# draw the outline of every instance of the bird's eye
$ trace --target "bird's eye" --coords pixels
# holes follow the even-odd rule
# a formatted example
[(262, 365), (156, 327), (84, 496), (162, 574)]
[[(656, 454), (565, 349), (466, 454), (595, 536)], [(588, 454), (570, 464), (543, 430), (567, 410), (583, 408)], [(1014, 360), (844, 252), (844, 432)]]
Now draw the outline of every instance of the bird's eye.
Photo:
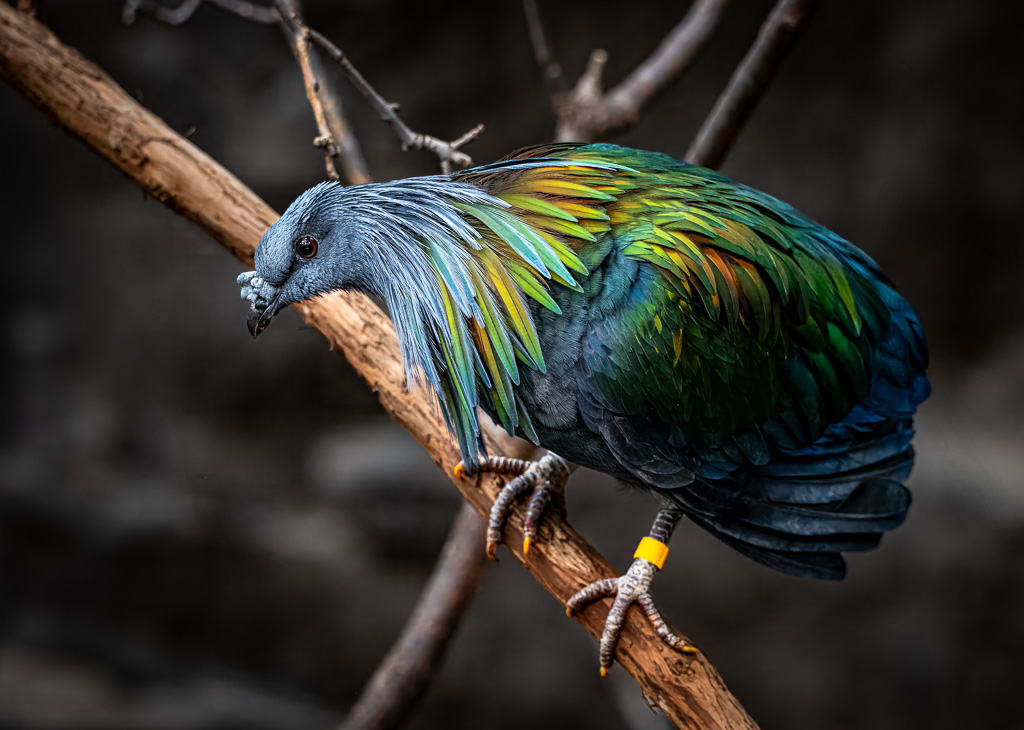
[(295, 249), (298, 255), (306, 259), (311, 259), (316, 255), (318, 248), (318, 244), (317, 240), (309, 236), (303, 236), (295, 240)]

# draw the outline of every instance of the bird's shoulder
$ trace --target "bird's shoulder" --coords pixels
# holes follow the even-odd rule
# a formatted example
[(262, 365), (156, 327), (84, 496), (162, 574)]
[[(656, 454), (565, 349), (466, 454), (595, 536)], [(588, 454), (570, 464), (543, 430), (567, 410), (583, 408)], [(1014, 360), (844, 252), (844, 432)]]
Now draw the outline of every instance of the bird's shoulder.
[[(606, 186), (615, 199), (601, 204), (609, 225), (602, 241), (600, 265), (591, 270), (588, 290), (593, 315), (582, 344), (581, 412), (627, 460), (667, 473), (658, 477), (663, 483), (687, 479), (687, 468), (707, 476), (723, 475), (742, 463), (764, 463), (776, 448), (811, 443), (867, 394), (875, 351), (890, 314), (884, 298), (889, 287), (873, 262), (859, 250), (781, 201), (712, 172), (660, 155), (605, 146), (586, 146), (558, 152), (577, 160), (618, 164)], [(631, 454), (637, 444), (644, 444), (643, 453)], [(551, 147), (536, 152), (551, 155)]]

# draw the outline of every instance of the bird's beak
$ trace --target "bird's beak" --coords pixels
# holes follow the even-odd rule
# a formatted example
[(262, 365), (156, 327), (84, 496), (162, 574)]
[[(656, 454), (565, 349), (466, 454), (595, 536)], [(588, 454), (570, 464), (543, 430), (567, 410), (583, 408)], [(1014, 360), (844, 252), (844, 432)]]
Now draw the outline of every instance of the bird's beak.
[(260, 335), (267, 327), (270, 321), (275, 315), (281, 307), (279, 303), (280, 294), (268, 302), (259, 298), (251, 304), (247, 319), (247, 324), (248, 330), (254, 339)]

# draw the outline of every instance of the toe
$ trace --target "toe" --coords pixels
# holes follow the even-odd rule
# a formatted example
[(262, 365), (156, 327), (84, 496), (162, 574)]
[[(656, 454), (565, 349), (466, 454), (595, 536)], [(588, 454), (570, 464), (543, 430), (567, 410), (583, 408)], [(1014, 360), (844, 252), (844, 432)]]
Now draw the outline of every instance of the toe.
[(598, 599), (616, 594), (619, 578), (608, 578), (597, 581), (586, 586), (575, 594), (567, 601), (566, 608), (567, 615), (571, 617), (576, 611)]
[(694, 654), (699, 651), (696, 647), (688, 643), (685, 638), (678, 636), (668, 625), (656, 607), (650, 593), (644, 592), (637, 597), (637, 603), (648, 618), (659, 637), (667, 644), (677, 651), (688, 654)]
[(629, 591), (620, 591), (617, 595), (615, 600), (606, 620), (600, 643), (600, 667), (605, 671), (610, 668), (614, 660), (614, 655), (627, 610), (634, 600), (634, 596)]

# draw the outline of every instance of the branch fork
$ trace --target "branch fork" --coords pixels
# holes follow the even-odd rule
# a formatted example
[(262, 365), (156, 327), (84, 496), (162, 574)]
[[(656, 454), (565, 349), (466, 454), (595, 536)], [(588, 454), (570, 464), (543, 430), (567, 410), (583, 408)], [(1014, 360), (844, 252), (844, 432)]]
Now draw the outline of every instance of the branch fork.
[(591, 54), (585, 71), (571, 92), (565, 93), (560, 65), (554, 59), (534, 0), (524, 0), (524, 7), (537, 60), (542, 69), (557, 120), (556, 140), (587, 142), (598, 141), (623, 132), (637, 123), (643, 113), (668, 86), (688, 69), (710, 38), (730, 0), (695, 0), (688, 12), (663, 40), (656, 50), (623, 81), (606, 93), (602, 93), (601, 79), (608, 56), (604, 50), (596, 49)]
[(176, 26), (186, 22), (206, 1), (246, 19), (265, 24), (279, 23), (286, 33), (302, 72), (305, 90), (317, 127), (317, 134), (312, 144), (323, 152), (327, 177), (332, 180), (341, 180), (334, 161), (340, 158), (349, 184), (359, 184), (371, 181), (366, 164), (341, 110), (341, 105), (337, 98), (325, 94), (318, 80), (316, 56), (312, 52), (313, 44), (323, 50), (332, 61), (338, 64), (351, 82), (377, 112), (381, 119), (394, 130), (403, 151), (412, 149), (430, 152), (437, 157), (443, 174), (472, 166), (473, 159), (461, 149), (480, 136), (485, 128), (481, 123), (454, 140), (448, 141), (410, 129), (398, 115), (399, 104), (386, 101), (355, 67), (340, 48), (322, 34), (306, 25), (298, 12), (296, 0), (275, 0), (272, 6), (256, 5), (246, 0), (183, 0), (177, 8), (169, 8), (154, 0), (125, 0), (122, 12), (124, 23), (133, 23), (139, 11), (148, 13), (161, 22)]
[(478, 125), (454, 141), (445, 141), (428, 134), (413, 132), (398, 115), (398, 104), (386, 101), (355, 67), (340, 48), (319, 32), (306, 26), (290, 6), (286, 0), (276, 0), (276, 6), (283, 17), (308, 39), (307, 43), (315, 44), (334, 62), (339, 65), (351, 82), (377, 112), (381, 119), (395, 131), (403, 150), (413, 149), (429, 151), (437, 156), (443, 172), (448, 175), (453, 169), (461, 169), (473, 165), (472, 158), (459, 149), (476, 138), (483, 132), (483, 124)]

